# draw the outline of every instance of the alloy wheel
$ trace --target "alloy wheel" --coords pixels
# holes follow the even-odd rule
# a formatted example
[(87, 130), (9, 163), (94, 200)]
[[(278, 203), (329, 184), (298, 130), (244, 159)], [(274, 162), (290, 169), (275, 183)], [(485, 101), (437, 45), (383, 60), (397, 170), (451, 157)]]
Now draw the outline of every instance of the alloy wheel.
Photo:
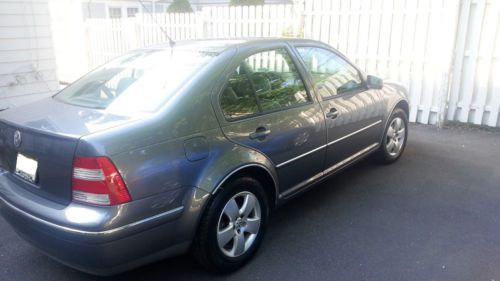
[(253, 193), (245, 191), (233, 196), (226, 204), (221, 213), (217, 226), (217, 238), (219, 249), (227, 256), (233, 258), (240, 256), (247, 252), (254, 243), (260, 229), (261, 221), (261, 209), (259, 201)]
[(396, 156), (400, 154), (404, 145), (406, 135), (405, 134), (406, 127), (405, 123), (402, 118), (396, 116), (391, 122), (387, 130), (385, 145), (386, 145), (386, 149), (390, 156)]

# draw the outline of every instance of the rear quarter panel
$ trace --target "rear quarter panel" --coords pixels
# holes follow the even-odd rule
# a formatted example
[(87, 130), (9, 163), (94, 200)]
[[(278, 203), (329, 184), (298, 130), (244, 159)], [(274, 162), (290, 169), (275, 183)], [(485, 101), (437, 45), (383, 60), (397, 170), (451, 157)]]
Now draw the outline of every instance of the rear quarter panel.
[[(222, 182), (226, 175), (241, 166), (252, 163), (266, 168), (274, 174), (274, 169), (271, 162), (263, 155), (253, 150), (229, 142), (218, 128), (215, 129), (150, 146), (113, 156), (112, 160), (116, 163), (128, 186), (133, 198), (141, 198), (182, 188), (197, 187), (211, 194), (221, 181)], [(206, 140), (208, 147), (207, 153), (202, 153), (206, 157), (193, 161), (186, 158), (186, 142), (194, 138)]]

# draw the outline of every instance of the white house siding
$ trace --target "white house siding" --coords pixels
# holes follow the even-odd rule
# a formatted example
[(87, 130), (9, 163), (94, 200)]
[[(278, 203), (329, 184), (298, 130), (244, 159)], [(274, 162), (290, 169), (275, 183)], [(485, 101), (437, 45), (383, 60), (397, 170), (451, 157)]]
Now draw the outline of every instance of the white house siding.
[(0, 0), (0, 110), (25, 104), (51, 95), (60, 87), (56, 75), (56, 65), (52, 39), (48, 4), (48, 0)]

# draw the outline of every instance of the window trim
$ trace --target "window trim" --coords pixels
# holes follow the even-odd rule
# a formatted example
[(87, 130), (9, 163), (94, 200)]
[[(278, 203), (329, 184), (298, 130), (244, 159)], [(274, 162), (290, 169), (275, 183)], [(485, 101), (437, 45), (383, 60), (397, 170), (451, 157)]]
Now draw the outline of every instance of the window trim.
[[(289, 56), (291, 60), (296, 72), (304, 87), (304, 90), (309, 99), (307, 102), (302, 103), (291, 106), (276, 109), (268, 111), (264, 111), (235, 118), (230, 118), (226, 117), (222, 108), (220, 100), (223, 93), (227, 86), (229, 81), (230, 75), (225, 80), (217, 96), (217, 105), (219, 108), (221, 114), (225, 121), (231, 123), (235, 123), (278, 112), (293, 109), (300, 107), (309, 105), (314, 104), (314, 98), (307, 85), (306, 80), (301, 71), (295, 53), (291, 50), (290, 50), (290, 45), (286, 44), (281, 46), (265, 48), (251, 53), (243, 58), (243, 60), (239, 60), (237, 65), (225, 73), (233, 73), (239, 66), (243, 61), (250, 57), (259, 53), (274, 51), (279, 49), (283, 49)], [(259, 102), (255, 90), (254, 91), (254, 95), (256, 98), (258, 104)]]
[[(344, 55), (335, 49), (326, 46), (307, 43), (297, 43), (295, 44), (291, 44), (298, 57), (300, 61), (301, 65), (307, 73), (309, 79), (313, 87), (314, 92), (322, 101), (326, 101), (337, 98), (342, 97), (348, 97), (368, 90), (369, 88), (367, 87), (365, 74), (354, 64)], [(305, 47), (321, 49), (328, 51), (336, 55), (356, 70), (360, 78), (362, 85), (362, 87), (355, 89), (339, 94), (327, 97), (324, 97), (316, 91), (316, 84), (312, 78), (312, 74), (306, 65), (302, 57), (299, 52), (298, 48), (302, 48)]]

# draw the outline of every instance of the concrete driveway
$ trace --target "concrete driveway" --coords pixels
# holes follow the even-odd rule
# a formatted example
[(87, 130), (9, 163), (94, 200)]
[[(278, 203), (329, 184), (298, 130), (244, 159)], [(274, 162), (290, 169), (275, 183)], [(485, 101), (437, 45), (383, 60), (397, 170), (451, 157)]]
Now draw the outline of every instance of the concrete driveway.
[(455, 280), (500, 280), (500, 133), (473, 129), (452, 128), (441, 130), (428, 126), (412, 125), (407, 150), (398, 163), (390, 166), (380, 166), (369, 161), (365, 161), (324, 182), (307, 193), (284, 206), (272, 215), (268, 234), (260, 251), (253, 261), (240, 271), (227, 276), (209, 274), (198, 267), (188, 256), (165, 260), (112, 278), (98, 278), (75, 271), (59, 264), (46, 257), (20, 239), (4, 221), (0, 218), (0, 280), (234, 280)]

